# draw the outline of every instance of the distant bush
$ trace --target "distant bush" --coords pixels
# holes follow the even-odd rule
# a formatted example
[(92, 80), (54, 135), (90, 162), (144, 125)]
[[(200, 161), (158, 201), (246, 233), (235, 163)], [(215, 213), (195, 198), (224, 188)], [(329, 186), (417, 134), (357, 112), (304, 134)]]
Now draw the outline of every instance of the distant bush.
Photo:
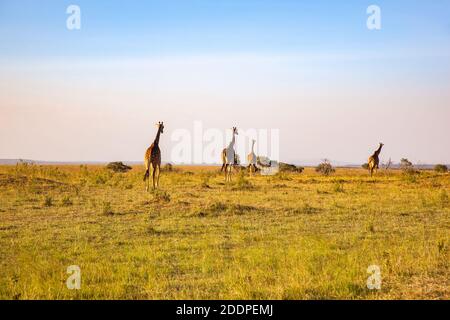
[(412, 162), (411, 162), (406, 158), (402, 158), (400, 161), (400, 167), (403, 168), (412, 167)]
[(369, 168), (369, 164), (367, 163), (365, 163), (361, 165), (362, 168), (368, 170)]
[(400, 167), (404, 174), (409, 175), (415, 175), (420, 173), (420, 171), (415, 168), (412, 163), (408, 159), (404, 158), (402, 158), (400, 162)]
[(331, 164), (326, 158), (324, 161), (315, 168), (315, 171), (324, 175), (327, 176), (335, 172), (335, 170)]
[(439, 173), (446, 173), (448, 171), (448, 167), (446, 165), (440, 164), (438, 164), (434, 166), (434, 170)]
[(174, 169), (173, 165), (170, 163), (165, 164), (162, 168), (162, 171), (172, 172)]
[(279, 165), (279, 171), (282, 172), (289, 172), (302, 173), (304, 169), (303, 167), (294, 165), (293, 164), (289, 164), (280, 162), (278, 165)]
[(126, 172), (132, 169), (131, 167), (126, 165), (121, 162), (110, 162), (112, 163), (108, 163), (108, 166), (107, 164), (106, 168), (115, 172)]
[(272, 165), (272, 161), (267, 157), (261, 156), (257, 156), (257, 165), (261, 167), (271, 167)]

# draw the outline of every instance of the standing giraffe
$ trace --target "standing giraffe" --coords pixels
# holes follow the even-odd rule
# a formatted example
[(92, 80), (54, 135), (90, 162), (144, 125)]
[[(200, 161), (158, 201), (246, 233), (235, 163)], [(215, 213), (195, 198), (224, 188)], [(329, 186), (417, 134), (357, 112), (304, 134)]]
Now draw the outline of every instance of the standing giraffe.
[(379, 144), (379, 148), (369, 157), (368, 164), (368, 168), (371, 176), (373, 176), (374, 169), (376, 173), (379, 166), (379, 155), (384, 144), (380, 142)]
[(163, 131), (164, 127), (163, 122), (158, 122), (157, 126), (158, 130), (154, 141), (150, 147), (146, 151), (144, 161), (145, 166), (146, 170), (144, 177), (144, 183), (147, 179), (146, 190), (147, 192), (149, 189), (149, 183), (150, 167), (152, 167), (152, 171), (153, 189), (157, 188), (159, 184), (160, 169), (161, 161), (161, 152), (159, 146), (159, 141), (160, 135)]
[(233, 133), (232, 140), (228, 146), (228, 147), (223, 149), (222, 154), (222, 160), (223, 164), (221, 170), (221, 171), (225, 170), (225, 180), (227, 181), (231, 181), (231, 176), (232, 166), (237, 163), (236, 154), (234, 149), (235, 141), (235, 135), (238, 135), (237, 127), (233, 127)]
[(252, 147), (251, 151), (248, 155), (247, 158), (248, 164), (248, 168), (251, 174), (255, 172), (256, 172), (256, 168), (257, 158), (255, 153), (254, 152), (254, 146), (256, 141), (253, 138), (252, 143)]

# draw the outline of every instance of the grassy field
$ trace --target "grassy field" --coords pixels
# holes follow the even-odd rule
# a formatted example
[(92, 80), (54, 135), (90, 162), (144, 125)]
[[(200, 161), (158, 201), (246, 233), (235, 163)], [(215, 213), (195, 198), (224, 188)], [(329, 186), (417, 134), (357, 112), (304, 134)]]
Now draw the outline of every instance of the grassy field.
[[(144, 167), (138, 166), (126, 173), (112, 173), (100, 166), (48, 166), (20, 165), (0, 167), (0, 299), (323, 299), (450, 299), (449, 267), (450, 225), (450, 175), (423, 171), (418, 176), (404, 175), (400, 171), (382, 172), (370, 179), (366, 171), (355, 169), (338, 169), (334, 175), (324, 177), (307, 167), (303, 173), (248, 177), (235, 173), (231, 184), (226, 185), (217, 168), (199, 167), (175, 167), (174, 171), (161, 173), (161, 190), (146, 194), (142, 180)], [(381, 268), (382, 290), (369, 290), (366, 285), (368, 265), (377, 265)], [(81, 290), (70, 290), (66, 287), (67, 269), (72, 264), (81, 268)]]

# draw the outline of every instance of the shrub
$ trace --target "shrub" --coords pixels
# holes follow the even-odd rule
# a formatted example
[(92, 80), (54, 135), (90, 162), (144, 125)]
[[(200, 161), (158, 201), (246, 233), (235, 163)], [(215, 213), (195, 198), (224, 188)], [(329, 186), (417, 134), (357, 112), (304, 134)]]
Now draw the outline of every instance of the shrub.
[(273, 177), (279, 180), (285, 181), (289, 181), (292, 180), (292, 179), (289, 174), (286, 174), (288, 173), (282, 171), (278, 171), (274, 176), (273, 174)]
[(334, 185), (333, 190), (334, 188), (334, 192), (339, 193), (340, 191), (340, 193), (344, 192), (344, 186), (343, 184), (339, 182), (335, 182)]
[(279, 171), (282, 172), (293, 172), (300, 173), (305, 169), (302, 167), (298, 167), (292, 164), (289, 164), (280, 162), (279, 165)]
[(126, 190), (130, 190), (133, 189), (133, 184), (129, 183), (127, 184), (125, 184), (123, 188)]
[(110, 202), (105, 201), (104, 203), (103, 201), (102, 208), (102, 214), (107, 215), (113, 215), (114, 213), (112, 209), (111, 204)]
[(318, 165), (315, 169), (315, 171), (324, 175), (327, 176), (335, 172), (335, 170), (332, 166), (330, 162), (326, 159), (323, 162)]
[(245, 171), (241, 171), (239, 174), (238, 178), (236, 182), (236, 188), (241, 189), (251, 189), (253, 186), (250, 181), (248, 181), (245, 177)]
[(65, 206), (71, 206), (73, 203), (69, 196), (65, 196), (62, 200), (62, 205)]
[(112, 162), (107, 164), (106, 168), (113, 171), (114, 172), (126, 172), (132, 169), (131, 167), (126, 165), (121, 162)]
[(261, 167), (271, 167), (272, 165), (272, 161), (267, 157), (261, 156), (257, 156), (257, 165)]
[(194, 213), (196, 215), (201, 217), (214, 215), (225, 214), (241, 215), (249, 212), (259, 210), (256, 207), (247, 205), (237, 204), (226, 204), (222, 202), (217, 201), (208, 204), (204, 207)]
[(53, 205), (53, 201), (52, 197), (48, 196), (46, 196), (44, 200), (44, 206), (49, 207)]
[(446, 191), (442, 189), (439, 195), (439, 199), (441, 203), (442, 207), (446, 207), (448, 205), (449, 199), (448, 195)]
[(446, 173), (448, 171), (448, 167), (446, 165), (442, 164), (438, 164), (434, 166), (434, 170), (439, 173)]
[(156, 189), (156, 190), (153, 191), (153, 197), (155, 202), (170, 202), (171, 200), (170, 194), (168, 192), (161, 190)]
[(206, 188), (210, 188), (209, 181), (210, 183), (210, 179), (212, 175), (210, 173), (206, 173), (202, 175), (201, 179), (202, 183), (201, 182), (201, 187)]
[(407, 159), (406, 158), (402, 158), (400, 161), (400, 166), (402, 169), (412, 167), (412, 165), (413, 167), (412, 162), (411, 162)]
[(415, 175), (420, 173), (420, 171), (415, 168), (414, 167), (412, 163), (408, 159), (404, 158), (402, 158), (400, 162), (400, 167), (404, 174), (410, 176)]
[(170, 172), (175, 171), (173, 165), (170, 163), (165, 164), (164, 166), (162, 166), (161, 170), (166, 172)]
[(367, 163), (365, 163), (361, 165), (362, 168), (366, 170), (370, 169), (369, 168), (369, 164)]

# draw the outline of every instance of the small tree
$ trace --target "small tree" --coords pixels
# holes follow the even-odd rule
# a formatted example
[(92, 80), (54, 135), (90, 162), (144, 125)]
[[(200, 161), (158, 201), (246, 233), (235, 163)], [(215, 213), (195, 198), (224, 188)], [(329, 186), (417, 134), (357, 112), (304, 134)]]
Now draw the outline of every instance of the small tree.
[(434, 170), (439, 173), (446, 173), (448, 171), (448, 167), (446, 165), (442, 164), (438, 164), (434, 166)]
[(403, 168), (407, 168), (412, 167), (412, 162), (411, 162), (406, 158), (402, 158), (400, 161), (400, 166), (403, 170)]
[(324, 175), (327, 176), (335, 172), (335, 170), (328, 159), (324, 159), (323, 162), (318, 165), (315, 169), (315, 171)]
[(416, 169), (415, 169), (412, 163), (408, 159), (404, 158), (403, 157), (400, 161), (400, 167), (403, 172), (403, 173), (411, 175), (421, 173)]
[(385, 170), (389, 170), (393, 163), (390, 157), (389, 160), (387, 162), (382, 164), (382, 166)]

